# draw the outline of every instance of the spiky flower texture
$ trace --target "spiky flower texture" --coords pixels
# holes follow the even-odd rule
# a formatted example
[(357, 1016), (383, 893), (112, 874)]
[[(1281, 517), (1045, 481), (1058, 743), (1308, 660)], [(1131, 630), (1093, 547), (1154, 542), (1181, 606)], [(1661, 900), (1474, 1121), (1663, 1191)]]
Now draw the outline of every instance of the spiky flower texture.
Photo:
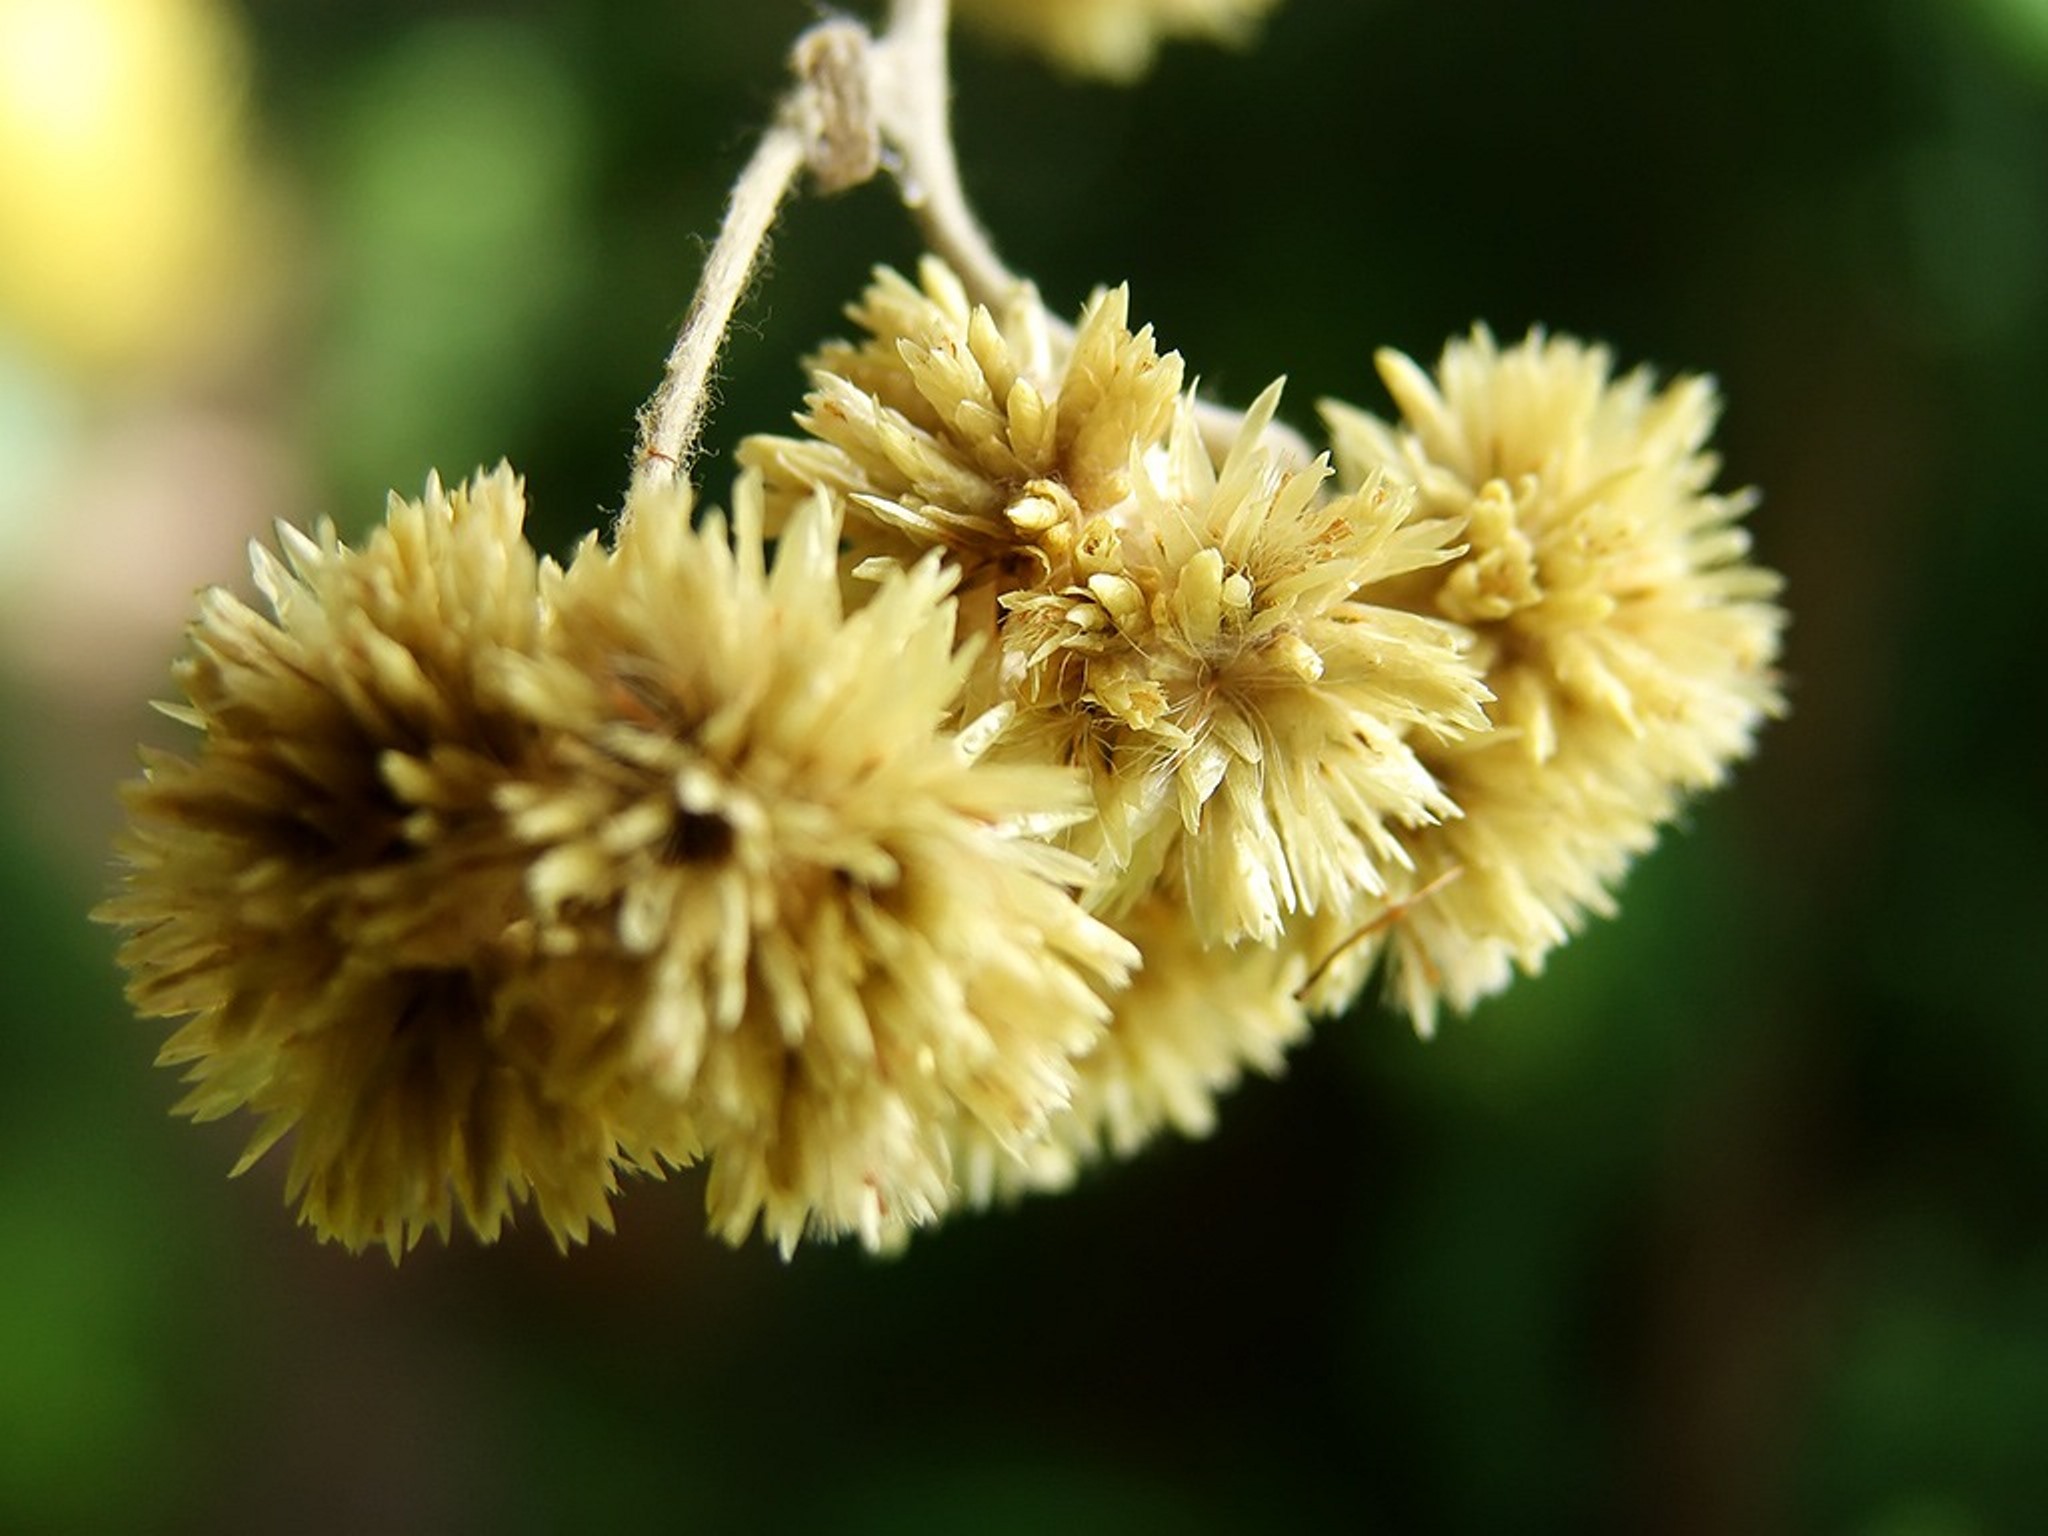
[(194, 1074), (186, 1110), (205, 1119), (247, 1107), (263, 1118), (244, 1165), (293, 1132), (291, 1191), (322, 1235), (399, 1251), (459, 1213), (486, 1240), (529, 1192), (560, 1240), (608, 1223), (615, 1168), (708, 1159), (714, 1226), (736, 1241), (758, 1222), (787, 1251), (807, 1231), (884, 1242), (945, 1209), (952, 1187), (949, 1141), (964, 1124), (1017, 1157), (1066, 1100), (1136, 955), (1073, 902), (1083, 865), (1028, 835), (1076, 814), (1082, 786), (1067, 772), (978, 761), (993, 720), (969, 737), (941, 729), (970, 657), (954, 649), (949, 575), (932, 559), (891, 579), (857, 615), (838, 609), (837, 524), (821, 503), (800, 512), (767, 562), (756, 487), (742, 485), (734, 528), (715, 515), (694, 531), (688, 493), (638, 497), (615, 551), (589, 541), (565, 573), (537, 562), (521, 536), (521, 488), (506, 470), (455, 492), (399, 503), (361, 551), (284, 530), (289, 565), (257, 553), (271, 617), (212, 593), (179, 674), (204, 745), (196, 761), (158, 755), (131, 793), (127, 888), (101, 915), (126, 927), (132, 999), (145, 1014), (195, 1014), (163, 1052)]
[(1288, 469), (1263, 440), (1279, 399), (1277, 385), (1254, 406), (1220, 466), (1199, 432), (1177, 353), (1159, 353), (1149, 328), (1131, 330), (1126, 290), (1099, 291), (1066, 336), (1025, 292), (1002, 320), (969, 302), (953, 274), (928, 259), (917, 286), (884, 271), (851, 313), (869, 338), (825, 347), (812, 364), (813, 390), (799, 419), (810, 439), (753, 438), (741, 450), (783, 498), (829, 492), (850, 508), (850, 565), (872, 571), (937, 551), (960, 570), (973, 599), (963, 621), (990, 644), (976, 694), (1018, 712), (1001, 750), (1010, 757), (1076, 765), (1089, 777), (1094, 811), (1066, 840), (1095, 864), (1092, 904), (1111, 914), (1127, 911), (1163, 880), (1179, 888), (1206, 943), (1276, 940), (1287, 916), (1387, 886), (1386, 865), (1402, 857), (1388, 830), (1456, 813), (1417, 762), (1407, 738), (1420, 729), (1448, 738), (1485, 728), (1484, 693), (1464, 656), (1460, 631), (1438, 619), (1355, 602), (1357, 590), (1449, 559), (1459, 521), (1412, 518), (1413, 499), (1391, 482), (1332, 498), (1323, 468)]
[(1460, 633), (1442, 621), (1354, 600), (1360, 589), (1446, 560), (1455, 521), (1412, 521), (1408, 495), (1378, 481), (1344, 497), (1323, 494), (1324, 470), (1279, 468), (1260, 438), (1279, 396), (1277, 386), (1256, 403), (1232, 452), (1214, 467), (1188, 412), (1116, 517), (1094, 520), (1083, 539), (1074, 585), (1006, 596), (1005, 672), (1020, 702), (1014, 749), (1085, 766), (1098, 814), (1077, 839), (1098, 866), (1097, 905), (1123, 913), (1157, 889), (1171, 890), (1205, 944), (1275, 943), (1289, 917), (1383, 889), (1402, 856), (1391, 830), (1457, 814), (1419, 762), (1410, 740), (1419, 733), (1449, 739), (1485, 728), (1484, 691), (1464, 658)]
[[(1435, 375), (1382, 353), (1398, 421), (1329, 405), (1337, 470), (1276, 422), (1278, 383), (1241, 415), (1200, 402), (1120, 287), (1099, 290), (1069, 327), (993, 257), (961, 208), (943, 128), (942, 5), (902, 6), (878, 72), (862, 29), (835, 23), (798, 49), (800, 88), (745, 172), (644, 432), (616, 539), (589, 538), (564, 568), (533, 555), (510, 471), (402, 502), (358, 550), (325, 528), (255, 557), (268, 614), (209, 593), (177, 673), (197, 752), (151, 755), (129, 791), (123, 891), (107, 903), (140, 1012), (186, 1019), (162, 1054), (188, 1070), (186, 1113), (258, 1117), (244, 1167), (289, 1136), (288, 1194), (321, 1235), (393, 1253), (460, 1222), (488, 1241), (525, 1202), (561, 1244), (607, 1224), (620, 1172), (705, 1162), (711, 1227), (730, 1240), (852, 1236), (886, 1249), (957, 1202), (1062, 1186), (1097, 1156), (1126, 1156), (1167, 1128), (1199, 1136), (1245, 1071), (1276, 1073), (1314, 1014), (1345, 1009), (1379, 968), (1422, 1030), (1542, 965), (1693, 793), (1716, 784), (1783, 702), (1774, 667), (1784, 617), (1739, 525), (1750, 498), (1714, 492), (1712, 386), (1615, 375), (1605, 350), (1539, 334), (1504, 350), (1483, 330), (1449, 346)], [(899, 151), (939, 247), (961, 253), (976, 292), (934, 257), (913, 282), (883, 270), (851, 313), (864, 335), (818, 352), (797, 436), (748, 438), (731, 514), (700, 514), (683, 482), (725, 318), (813, 128)], [(1233, 32), (1271, 0), (963, 5), (1086, 71), (1135, 74), (1165, 35)], [(867, 101), (915, 85), (929, 101)]]
[(619, 1170), (707, 1161), (712, 1227), (730, 1239), (852, 1235), (883, 1248), (967, 1198), (1061, 1186), (1096, 1155), (1126, 1155), (1164, 1128), (1200, 1135), (1243, 1070), (1274, 1072), (1315, 1011), (1346, 1007), (1380, 958), (1419, 1025), (1499, 989), (1596, 911), (1689, 792), (1714, 784), (1778, 708), (1776, 579), (1747, 562), (1742, 498), (1712, 492), (1710, 387), (1614, 378), (1603, 350), (1539, 336), (1504, 352), (1483, 332), (1448, 349), (1437, 379), (1385, 354), (1400, 424), (1328, 406), (1342, 473), (1281, 456), (1265, 438), (1279, 387), (1261, 397), (1218, 462), (1170, 355), (1129, 327), (1122, 293), (1100, 294), (1068, 336), (1024, 300), (1005, 328), (929, 266), (921, 290), (885, 276), (869, 296), (870, 341), (823, 354), (804, 439), (757, 439), (732, 514), (694, 521), (688, 490), (636, 490), (613, 547), (589, 539), (564, 571), (533, 556), (509, 470), (393, 508), (361, 550), (283, 530), (286, 559), (256, 552), (268, 616), (211, 593), (178, 671), (198, 756), (155, 755), (130, 795), (126, 890), (110, 903), (139, 1010), (191, 1017), (163, 1053), (191, 1071), (187, 1113), (260, 1117), (244, 1166), (291, 1134), (290, 1194), (322, 1235), (399, 1250), (457, 1218), (486, 1239), (527, 1199), (561, 1242), (606, 1224)]
[(1000, 595), (1036, 583), (1064, 583), (1074, 575), (1079, 544), (1091, 521), (1128, 501), (1143, 451), (1167, 441), (1184, 379), (1181, 358), (1158, 350), (1150, 328), (1130, 329), (1128, 292), (1106, 288), (1090, 301), (1072, 333), (1057, 323), (1027, 286), (998, 313), (971, 302), (957, 275), (933, 257), (925, 259), (916, 284), (884, 268), (849, 314), (867, 334), (865, 341), (827, 344), (809, 363), (813, 388), (796, 420), (806, 437), (755, 436), (741, 445), (740, 461), (761, 471), (778, 508), (825, 490), (844, 505), (850, 564), (904, 564), (935, 548), (959, 571), (964, 630), (993, 636)]
[(1424, 758), (1466, 815), (1403, 837), (1414, 864), (1408, 890), (1434, 889), (1388, 929), (1396, 994), (1426, 1028), (1440, 998), (1461, 1009), (1506, 985), (1517, 965), (1531, 971), (1591, 913), (1612, 910), (1611, 888), (1689, 793), (1719, 784), (1731, 763), (1749, 754), (1759, 725), (1784, 707), (1775, 665), (1784, 618), (1775, 575), (1751, 563), (1742, 518), (1754, 496), (1713, 491), (1719, 461), (1705, 448), (1719, 408), (1711, 382), (1693, 376), (1659, 387), (1643, 369), (1617, 378), (1607, 349), (1537, 332), (1505, 350), (1482, 328), (1446, 347), (1434, 378), (1397, 353), (1381, 352), (1378, 365), (1401, 416), (1393, 425), (1337, 402), (1325, 406), (1342, 470), (1354, 482), (1392, 473), (1414, 483), (1426, 510), (1465, 521), (1468, 553), (1389, 596), (1470, 627), (1495, 701), (1490, 735), (1433, 748)]
[(949, 1137), (964, 1120), (1013, 1153), (1033, 1142), (1073, 1090), (1075, 1060), (1092, 1049), (1135, 956), (1126, 942), (1082, 912), (1070, 893), (1086, 869), (1030, 834), (1080, 813), (1081, 785), (1060, 769), (994, 764), (978, 757), (993, 720), (962, 734), (944, 728), (972, 654), (954, 648), (950, 574), (933, 556), (892, 575), (856, 613), (840, 610), (837, 518), (822, 499), (801, 506), (766, 560), (758, 485), (741, 482), (730, 527), (717, 515), (693, 530), (687, 496), (655, 493), (634, 499), (615, 550), (590, 541), (548, 590), (549, 643), (511, 666), (510, 690), (545, 735), (537, 767), (500, 800), (532, 861), (527, 882), (542, 951), (611, 981), (642, 1048), (640, 1066), (671, 1099), (709, 1164), (712, 1225), (736, 1241), (756, 1225), (787, 1252), (806, 1234), (853, 1234), (878, 1247), (944, 1211), (952, 1195)]
[(1098, 291), (1069, 332), (1023, 290), (1001, 314), (971, 303), (954, 274), (928, 259), (915, 285), (885, 270), (850, 313), (866, 338), (824, 347), (813, 361), (801, 438), (754, 437), (741, 448), (781, 502), (826, 493), (848, 509), (847, 572), (866, 577), (938, 555), (963, 574), (963, 629), (988, 647), (967, 694), (1014, 715), (995, 752), (1006, 761), (1072, 766), (1086, 779), (1091, 813), (1060, 836), (1091, 868), (1087, 902), (1136, 941), (1146, 960), (1134, 991), (1117, 998), (1105, 1045), (1081, 1063), (1081, 1091), (1036, 1155), (966, 1175), (978, 1191), (1058, 1185), (1093, 1151), (1127, 1152), (1161, 1128), (1204, 1129), (1216, 1098), (1245, 1068), (1273, 1072), (1307, 1020), (1291, 991), (1310, 967), (1305, 954), (1277, 947), (1315, 913), (1343, 914), (1403, 882), (1409, 858), (1397, 834), (1459, 813), (1418, 758), (1419, 741), (1448, 742), (1488, 728), (1466, 631), (1440, 617), (1359, 599), (1454, 559), (1463, 518), (1422, 516), (1407, 485), (1389, 478), (1333, 494), (1326, 463), (1302, 464), (1270, 440), (1278, 384), (1243, 417), (1219, 463), (1184, 384), (1181, 360), (1132, 323), (1125, 289)]
[(635, 1097), (593, 1019), (557, 1005), (531, 981), (532, 932), (521, 920), (527, 861), (493, 811), (493, 799), (535, 747), (535, 727), (490, 686), (499, 658), (531, 652), (539, 638), (538, 565), (522, 534), (522, 486), (503, 468), (449, 494), (434, 482), (420, 501), (393, 500), (386, 523), (352, 551), (325, 524), (312, 536), (281, 528), (282, 561), (258, 546), (252, 558), (267, 614), (218, 589), (207, 595), (177, 675), (186, 703), (168, 711), (204, 733), (195, 757), (153, 753), (127, 793), (126, 888), (99, 915), (124, 927), (130, 999), (144, 1015), (192, 1016), (162, 1050), (164, 1063), (187, 1065), (192, 1086), (180, 1109), (203, 1120), (247, 1108), (261, 1121), (241, 1166), (293, 1133), (288, 1189), (309, 1225), (352, 1248), (381, 1243), (396, 1255), (429, 1229), (447, 1233), (454, 1215), (487, 1240), (527, 1196), (560, 1241), (604, 1225)]

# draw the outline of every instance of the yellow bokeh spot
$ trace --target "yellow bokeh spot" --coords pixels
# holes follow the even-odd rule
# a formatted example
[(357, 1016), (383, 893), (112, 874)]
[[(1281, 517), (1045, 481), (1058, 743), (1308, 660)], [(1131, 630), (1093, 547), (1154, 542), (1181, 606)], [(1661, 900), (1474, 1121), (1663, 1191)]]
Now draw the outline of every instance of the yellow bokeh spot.
[(0, 231), (0, 339), (11, 334), (59, 364), (87, 372), (145, 366), (187, 340), (225, 293), (249, 193), (242, 138), (243, 50), (235, 22), (215, 0), (0, 0)]

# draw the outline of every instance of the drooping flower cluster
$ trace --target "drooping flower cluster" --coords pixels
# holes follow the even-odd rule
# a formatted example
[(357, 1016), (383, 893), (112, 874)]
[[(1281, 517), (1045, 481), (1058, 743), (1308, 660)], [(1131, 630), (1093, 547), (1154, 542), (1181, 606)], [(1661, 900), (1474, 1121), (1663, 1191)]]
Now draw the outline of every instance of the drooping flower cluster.
[[(1002, 267), (967, 210), (947, 132), (944, 0), (905, 0), (880, 38), (837, 18), (798, 39), (792, 89), (742, 174), (660, 389), (642, 414), (636, 476), (614, 536), (544, 561), (524, 538), (524, 489), (507, 468), (406, 501), (357, 549), (325, 526), (253, 556), (266, 613), (217, 590), (203, 600), (168, 713), (200, 733), (192, 754), (153, 753), (128, 791), (122, 890), (105, 905), (141, 1013), (181, 1019), (161, 1058), (186, 1069), (190, 1115), (255, 1117), (244, 1168), (288, 1139), (287, 1196), (323, 1237), (392, 1253), (461, 1224), (488, 1241), (525, 1205), (563, 1246), (608, 1225), (621, 1176), (702, 1163), (711, 1228), (730, 1240), (852, 1236), (883, 1250), (954, 1206), (1064, 1186), (1099, 1157), (1130, 1155), (1167, 1129), (1200, 1136), (1245, 1072), (1277, 1073), (1316, 1015), (1346, 1010), (1378, 975), (1423, 1032), (1545, 962), (1695, 793), (1717, 784), (1783, 702), (1774, 668), (1784, 618), (1739, 526), (1751, 498), (1714, 491), (1712, 385), (1615, 374), (1605, 350), (1538, 334), (1504, 350), (1483, 330), (1447, 348), (1435, 375), (1383, 353), (1395, 420), (1330, 403), (1331, 456), (1277, 423), (1278, 383), (1240, 415), (1201, 401), (1119, 287), (1097, 291), (1070, 327)], [(850, 313), (859, 334), (816, 353), (796, 435), (747, 439), (729, 515), (699, 512), (687, 483), (718, 351), (781, 198), (805, 167), (820, 186), (849, 186), (890, 163), (932, 246), (962, 261), (878, 276)], [(1241, 37), (1275, 0), (961, 0), (960, 13), (1086, 74), (1130, 79), (1174, 36)]]
[(1711, 386), (1614, 377), (1605, 351), (1538, 334), (1507, 350), (1482, 331), (1449, 347), (1434, 378), (1392, 353), (1380, 359), (1400, 420), (1326, 405), (1338, 463), (1306, 462), (1273, 431), (1277, 384), (1220, 436), (1118, 289), (1098, 293), (1069, 330), (1024, 289), (997, 317), (933, 261), (915, 285), (884, 272), (853, 314), (867, 335), (820, 352), (798, 436), (749, 439), (731, 515), (696, 516), (688, 488), (635, 487), (611, 545), (590, 537), (561, 568), (525, 541), (523, 488), (508, 470), (400, 502), (359, 550), (324, 528), (254, 557), (267, 614), (217, 591), (204, 601), (171, 713), (203, 733), (195, 756), (153, 755), (128, 795), (124, 891), (106, 905), (141, 1012), (187, 1018), (162, 1055), (189, 1070), (188, 1114), (257, 1117), (244, 1167), (290, 1136), (289, 1196), (323, 1236), (398, 1252), (460, 1222), (487, 1240), (526, 1202), (563, 1244), (608, 1225), (621, 1174), (703, 1162), (712, 1228), (730, 1240), (852, 1236), (884, 1249), (954, 1205), (1063, 1186), (1098, 1157), (1128, 1155), (1166, 1129), (1199, 1136), (1245, 1071), (1276, 1073), (1315, 1015), (1344, 1010), (1378, 972), (1421, 1029), (1535, 969), (1613, 890), (1690, 794), (1716, 784), (1782, 702), (1773, 668), (1783, 617), (1738, 525), (1749, 498), (1713, 492)]

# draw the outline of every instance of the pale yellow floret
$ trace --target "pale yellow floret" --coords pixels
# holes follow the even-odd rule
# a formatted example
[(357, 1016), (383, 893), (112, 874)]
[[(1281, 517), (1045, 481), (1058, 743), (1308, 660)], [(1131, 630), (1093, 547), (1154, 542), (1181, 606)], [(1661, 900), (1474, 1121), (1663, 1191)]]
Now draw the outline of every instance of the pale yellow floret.
[(644, 1161), (634, 1091), (601, 1015), (538, 984), (521, 888), (527, 860), (495, 811), (493, 799), (537, 742), (533, 725), (495, 693), (491, 679), (504, 656), (529, 654), (540, 638), (539, 564), (522, 536), (522, 486), (503, 468), (447, 493), (434, 481), (421, 501), (393, 500), (385, 523), (354, 551), (325, 526), (312, 536), (281, 528), (282, 560), (258, 546), (252, 556), (267, 615), (218, 590), (207, 594), (177, 675), (186, 703), (170, 711), (203, 733), (194, 758), (155, 753), (127, 792), (123, 890), (97, 915), (128, 930), (121, 954), (133, 1003), (144, 1015), (192, 1015), (162, 1051), (193, 1085), (179, 1109), (204, 1120), (247, 1108), (261, 1122), (241, 1167), (290, 1135), (289, 1195), (322, 1237), (401, 1252), (430, 1229), (446, 1235), (457, 1217), (487, 1241), (528, 1198), (559, 1242), (608, 1226), (616, 1167)]
[(771, 524), (820, 489), (843, 501), (848, 566), (875, 570), (938, 549), (959, 569), (964, 627), (992, 629), (994, 596), (1023, 583), (1069, 577), (1088, 521), (1127, 500), (1142, 455), (1166, 441), (1184, 378), (1180, 358), (1158, 352), (1150, 328), (1130, 329), (1127, 290), (1107, 289), (1092, 297), (1071, 337), (1053, 323), (1033, 291), (1022, 290), (1000, 316), (970, 303), (958, 279), (937, 259), (925, 259), (917, 285), (884, 269), (850, 313), (868, 339), (826, 346), (811, 362), (812, 390), (797, 421), (807, 438), (752, 437), (741, 446), (740, 459), (765, 477)]
[(1086, 868), (1033, 836), (1080, 813), (1082, 785), (1057, 767), (992, 763), (977, 756), (999, 721), (959, 734), (946, 727), (972, 656), (954, 647), (950, 576), (934, 555), (888, 575), (856, 613), (841, 613), (835, 514), (822, 498), (796, 508), (767, 559), (759, 485), (742, 481), (731, 526), (715, 515), (693, 530), (686, 493), (637, 495), (615, 552), (589, 543), (548, 591), (552, 631), (540, 657), (516, 666), (507, 686), (549, 731), (548, 758), (500, 799), (533, 859), (528, 885), (543, 951), (596, 959), (626, 982), (621, 1006), (652, 1076), (708, 1162), (712, 1226), (736, 1242), (756, 1225), (787, 1252), (805, 1235), (853, 1234), (879, 1248), (943, 1213), (955, 1192), (949, 1137), (960, 1122), (1020, 1157), (1072, 1093), (1075, 1060), (1093, 1047), (1135, 956), (1124, 940), (1083, 913), (1071, 894)]
[(1416, 755), (1417, 736), (1446, 741), (1485, 728), (1484, 692), (1464, 654), (1463, 632), (1440, 620), (1356, 601), (1359, 588), (1436, 566), (1455, 552), (1456, 519), (1416, 519), (1410, 497), (1379, 481), (1343, 497), (1324, 494), (1325, 465), (1292, 472), (1275, 463), (1260, 436), (1279, 396), (1277, 386), (1257, 402), (1233, 451), (1212, 468), (1190, 410), (1182, 410), (1172, 441), (1116, 514), (1085, 531), (1081, 583), (1005, 597), (1003, 682), (1019, 713), (1005, 751), (1079, 765), (1090, 775), (1097, 815), (1067, 837), (1098, 869), (1090, 900), (1108, 914), (1127, 912), (1156, 888), (1174, 891), (1204, 943), (1276, 942), (1289, 918), (1383, 891), (1406, 858), (1394, 832), (1457, 814)]
[(1425, 1027), (1439, 998), (1461, 1009), (1506, 985), (1517, 966), (1530, 972), (1590, 914), (1610, 910), (1612, 887), (1689, 793), (1717, 785), (1783, 703), (1775, 665), (1785, 615), (1774, 601), (1779, 578), (1750, 562), (1742, 519), (1755, 498), (1711, 490), (1719, 462), (1706, 448), (1718, 407), (1709, 381), (1685, 377), (1660, 388), (1641, 370), (1616, 379), (1606, 349), (1537, 333), (1505, 350), (1483, 329), (1447, 346), (1434, 377), (1397, 353), (1381, 353), (1378, 366), (1401, 415), (1392, 425), (1337, 402), (1325, 405), (1342, 475), (1355, 484), (1389, 473), (1411, 481), (1426, 513), (1464, 519), (1469, 549), (1456, 561), (1372, 595), (1469, 626), (1494, 701), (1492, 735), (1462, 744), (1431, 744), (1423, 758), (1467, 815), (1457, 823), (1402, 833), (1409, 893), (1458, 874), (1386, 933), (1394, 989)]

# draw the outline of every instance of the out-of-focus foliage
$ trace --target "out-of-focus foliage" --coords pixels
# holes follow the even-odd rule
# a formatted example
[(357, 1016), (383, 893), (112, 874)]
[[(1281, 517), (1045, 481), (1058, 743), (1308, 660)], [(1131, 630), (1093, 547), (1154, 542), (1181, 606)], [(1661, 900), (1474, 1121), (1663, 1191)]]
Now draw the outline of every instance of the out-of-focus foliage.
[[(2048, 1028), (2041, 758), (2028, 733), (2048, 532), (2035, 462), (2048, 370), (2048, 31), (2028, 0), (1751, 0), (1678, 8), (1475, 0), (1284, 0), (1249, 54), (1175, 46), (1133, 91), (1081, 85), (963, 42), (958, 110), (964, 168), (997, 242), (1062, 311), (1116, 279), (1222, 399), (1288, 372), (1291, 403), (1335, 393), (1374, 407), (1373, 346), (1427, 356), (1477, 318), (1512, 336), (1536, 320), (1608, 341), (1620, 359), (1719, 376), (1728, 484), (1760, 484), (1759, 554), (1789, 576), (1791, 717), (1623, 890), (1622, 913), (1427, 1046), (1382, 1012), (1327, 1025), (1281, 1081), (1241, 1089), (1208, 1142), (1168, 1145), (1063, 1197), (956, 1223), (897, 1259), (726, 1250), (704, 1239), (694, 1178), (628, 1190), (618, 1237), (562, 1260), (537, 1230), (492, 1250), (423, 1251), (399, 1273), (293, 1231), (268, 1168), (225, 1182), (243, 1127), (184, 1127), (83, 912), (104, 889), (112, 791), (176, 633), (54, 676), (21, 623), (0, 624), (0, 953), (0, 1530), (1024, 1530), (1998, 1533), (2031, 1528), (2048, 1504)], [(383, 491), (513, 456), (556, 551), (618, 503), (631, 433), (751, 130), (770, 108), (802, 0), (319, 6), (251, 0), (236, 22), (253, 127), (234, 149), (279, 186), (248, 293), (200, 338), (81, 370), (53, 360), (51, 302), (0, 318), (0, 421), (6, 548), (64, 549), (65, 603), (23, 607), (49, 561), (8, 560), (7, 612), (129, 613), (86, 577), (211, 531), (235, 580), (234, 538), (199, 518), (252, 478), (168, 427), (208, 411), (295, 468), (279, 511), (366, 525)], [(732, 349), (710, 448), (783, 423), (803, 389), (796, 367), (878, 262), (915, 257), (906, 222), (881, 187), (794, 207)], [(86, 278), (104, 260), (51, 254), (115, 189), (88, 175), (45, 213), (5, 211), (0, 260)], [(120, 457), (127, 486), (200, 488), (151, 524), (74, 492)], [(204, 120), (235, 77), (198, 75)]]

